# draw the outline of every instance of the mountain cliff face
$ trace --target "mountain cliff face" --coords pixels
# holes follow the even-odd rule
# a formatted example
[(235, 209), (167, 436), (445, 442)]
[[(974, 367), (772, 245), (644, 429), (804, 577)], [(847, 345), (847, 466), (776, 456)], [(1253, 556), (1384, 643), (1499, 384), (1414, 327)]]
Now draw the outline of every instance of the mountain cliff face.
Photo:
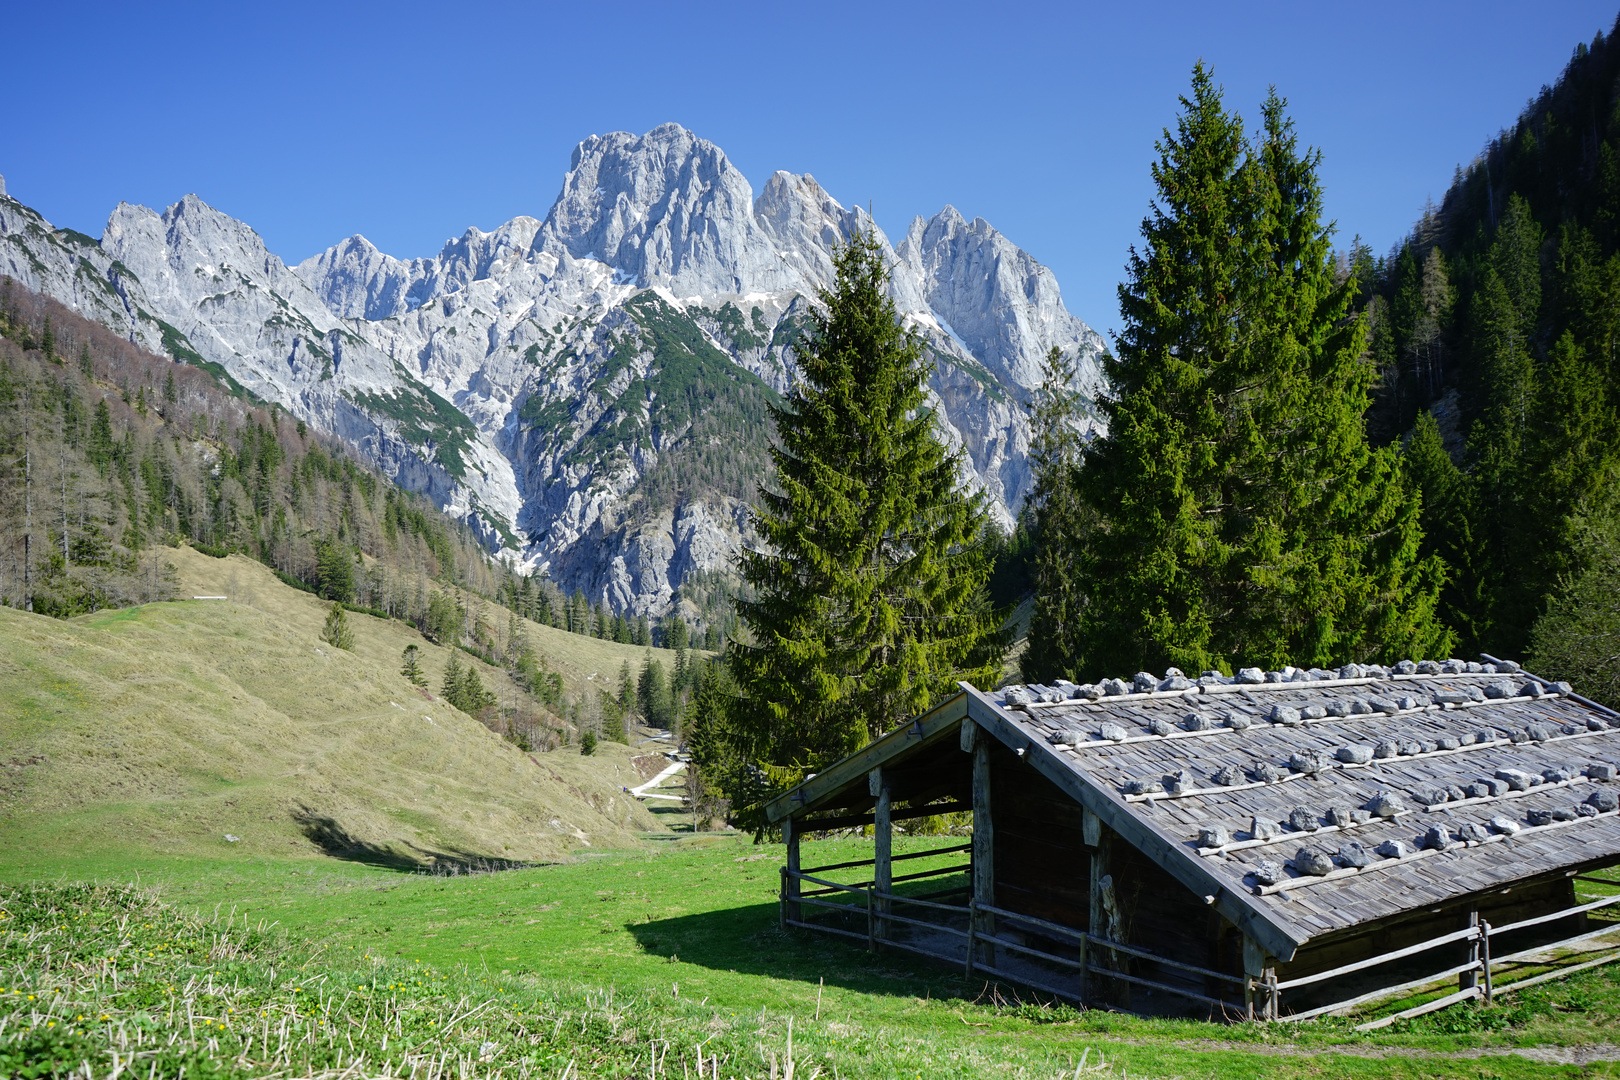
[(987, 491), (994, 514), (1009, 522), (1028, 486), (1026, 401), (1051, 346), (1079, 358), (1084, 392), (1095, 388), (1102, 339), (1065, 309), (1052, 274), (980, 219), (969, 223), (953, 207), (913, 224), (896, 247), (860, 209), (845, 209), (810, 177), (776, 172), (759, 195), (716, 146), (671, 123), (645, 134), (592, 136), (576, 147), (561, 192), (544, 221), (521, 216), (488, 233), (472, 228), (430, 258), (397, 260), (356, 235), (290, 268), (247, 226), (188, 196), (162, 213), (122, 203), (99, 240), (57, 229), (0, 190), (0, 270), (149, 347), (212, 370), (218, 378), (353, 442), (389, 474), (475, 524), (492, 549), (618, 610), (659, 614), (726, 576), (740, 547), (752, 542), (747, 505), (768, 469), (768, 408), (795, 378), (795, 351), (817, 290), (831, 283), (831, 253), (856, 230), (874, 230), (890, 252), (896, 308), (924, 335), (936, 366), (929, 393), (945, 439), (964, 452), (965, 480)]

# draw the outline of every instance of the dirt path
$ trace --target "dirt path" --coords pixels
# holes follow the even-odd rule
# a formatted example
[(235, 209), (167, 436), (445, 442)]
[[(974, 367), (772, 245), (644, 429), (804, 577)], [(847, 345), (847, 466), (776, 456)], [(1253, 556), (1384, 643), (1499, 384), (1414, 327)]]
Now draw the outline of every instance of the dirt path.
[[(1620, 1061), (1620, 1045), (1609, 1043), (1585, 1044), (1576, 1046), (1488, 1047), (1450, 1052), (1391, 1046), (1370, 1046), (1354, 1044), (1325, 1045), (1282, 1045), (1266, 1043), (1229, 1042), (1216, 1040), (1175, 1040), (1169, 1045), (1200, 1052), (1234, 1052), (1273, 1056), (1315, 1056), (1331, 1054), (1371, 1059), (1398, 1057), (1457, 1060), (1472, 1060), (1493, 1057), (1515, 1056), (1548, 1065), (1585, 1065), (1591, 1063)], [(1110, 1039), (1098, 1042), (1148, 1047), (1166, 1045), (1156, 1040)]]
[(629, 789), (629, 793), (638, 798), (651, 798), (681, 801), (682, 796), (653, 793), (650, 789), (661, 786), (665, 780), (674, 775), (685, 768), (685, 763), (677, 761), (671, 764), (651, 779), (641, 785)]

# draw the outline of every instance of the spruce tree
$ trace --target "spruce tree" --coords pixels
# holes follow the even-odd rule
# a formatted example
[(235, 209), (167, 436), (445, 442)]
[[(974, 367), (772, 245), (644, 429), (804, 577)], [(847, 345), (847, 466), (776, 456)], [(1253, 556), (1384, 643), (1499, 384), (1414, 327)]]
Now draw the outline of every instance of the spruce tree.
[[(1000, 614), (990, 610), (982, 592), (991, 567), (979, 540), (984, 498), (962, 487), (959, 461), (939, 442), (923, 388), (928, 369), (920, 336), (902, 327), (887, 289), (889, 279), (881, 247), (870, 233), (857, 235), (834, 256), (835, 284), (821, 293), (799, 353), (800, 380), (773, 415), (779, 437), (772, 483), (761, 489), (756, 521), (766, 549), (743, 555), (741, 575), (756, 597), (737, 606), (747, 632), (732, 641), (730, 657), (739, 692), (727, 731), (739, 753), (781, 784), (843, 756), (932, 704), (960, 679), (994, 686), (1005, 650), (999, 639)], [(742, 808), (752, 796), (733, 793), (733, 806)]]
[(1188, 670), (1319, 665), (1445, 652), (1451, 639), (1433, 614), (1442, 567), (1419, 557), (1419, 501), (1405, 490), (1394, 448), (1372, 451), (1362, 428), (1372, 373), (1364, 361), (1365, 320), (1346, 317), (1355, 281), (1337, 281), (1317, 176), (1319, 153), (1303, 152), (1275, 92), (1264, 102), (1262, 130), (1251, 145), (1237, 116), (1227, 113), (1209, 71), (1199, 64), (1175, 134), (1165, 131), (1152, 173), (1159, 193), (1119, 291), (1124, 324), (1116, 357), (1104, 358), (1109, 387), (1100, 404), (1109, 433), (1087, 446), (1080, 475), (1082, 497), (1100, 519), (1081, 560), (1089, 592), (1076, 669), (1096, 677), (1176, 666)]
[(331, 606), (320, 637), (334, 647), (346, 650), (352, 650), (354, 646), (353, 632), (347, 621), (345, 611), (341, 603), (334, 602)]
[(1404, 473), (1409, 489), (1421, 497), (1422, 542), (1419, 551), (1420, 558), (1438, 558), (1446, 567), (1445, 581), (1439, 596), (1438, 618), (1455, 632), (1458, 655), (1471, 656), (1489, 647), (1497, 584), (1481, 541), (1483, 525), (1475, 480), (1456, 465), (1445, 448), (1438, 424), (1430, 411), (1419, 415), (1402, 455)]
[(452, 704), (469, 715), (476, 715), (484, 709), (497, 703), (496, 696), (485, 688), (475, 664), (469, 662), (462, 672)]
[(622, 662), (619, 674), (617, 700), (621, 711), (625, 718), (627, 725), (635, 719), (636, 689), (636, 683), (627, 659)]
[(414, 645), (408, 645), (403, 652), (401, 673), (411, 684), (420, 688), (427, 686), (427, 680), (422, 671), (419, 660), (419, 648)]
[(317, 554), (316, 577), (317, 590), (324, 599), (341, 602), (348, 602), (354, 597), (354, 551), (346, 545), (333, 541), (321, 541), (318, 546)]
[(1033, 483), (1025, 505), (1033, 550), (1031, 573), (1034, 601), (1026, 650), (1019, 660), (1024, 681), (1046, 683), (1059, 678), (1074, 679), (1079, 648), (1078, 635), (1084, 596), (1073, 563), (1074, 553), (1083, 546), (1088, 525), (1096, 518), (1079, 501), (1076, 483), (1081, 441), (1076, 427), (1082, 415), (1083, 400), (1075, 387), (1076, 365), (1053, 346), (1043, 365), (1043, 381), (1031, 406), (1032, 438), (1029, 454)]
[(1568, 680), (1585, 694), (1610, 707), (1620, 707), (1620, 649), (1615, 648), (1620, 635), (1620, 517), (1611, 505), (1598, 512), (1579, 512), (1570, 523), (1572, 570), (1563, 576), (1546, 612), (1537, 620), (1529, 636), (1529, 659), (1534, 670), (1547, 678)]
[(441, 684), (440, 697), (454, 706), (458, 704), (463, 675), (463, 667), (459, 656), (459, 652), (452, 648), (446, 666)]

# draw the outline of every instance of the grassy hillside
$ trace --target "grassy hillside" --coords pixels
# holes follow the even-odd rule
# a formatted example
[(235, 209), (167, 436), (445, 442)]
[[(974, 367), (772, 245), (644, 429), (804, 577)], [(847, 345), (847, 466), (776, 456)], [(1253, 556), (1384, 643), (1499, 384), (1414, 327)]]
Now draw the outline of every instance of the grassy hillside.
[[(239, 556), (219, 560), (184, 548), (165, 552), (178, 571), (180, 595), (227, 595), (228, 601), (177, 601), (109, 611), (65, 621), (0, 608), (0, 763), (0, 848), (25, 859), (81, 851), (313, 856), (325, 849), (376, 862), (414, 862), (429, 858), (551, 860), (584, 847), (625, 846), (660, 825), (620, 788), (639, 782), (628, 748), (609, 744), (587, 759), (570, 746), (548, 754), (526, 755), (474, 720), (414, 689), (398, 672), (402, 648), (417, 643), (434, 688), (449, 655), (403, 623), (353, 614), (354, 652), (333, 649), (318, 638), (327, 605), (279, 583), (262, 565)], [(573, 683), (583, 685), (641, 651), (531, 625), (529, 632)], [(502, 686), (504, 676), (483, 666), (486, 686)]]

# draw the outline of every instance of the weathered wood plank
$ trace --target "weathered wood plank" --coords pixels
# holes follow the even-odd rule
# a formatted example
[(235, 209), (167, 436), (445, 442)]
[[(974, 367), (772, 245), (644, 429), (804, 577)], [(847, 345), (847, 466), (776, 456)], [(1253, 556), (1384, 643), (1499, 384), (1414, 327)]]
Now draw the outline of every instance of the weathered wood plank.
[[(973, 831), (972, 870), (973, 897), (975, 904), (994, 905), (996, 901), (995, 890), (995, 853), (992, 793), (991, 742), (981, 737), (974, 741), (972, 752)], [(995, 932), (994, 914), (975, 909), (972, 916), (976, 936), (981, 936), (980, 953), (974, 960), (985, 965), (995, 965), (995, 947), (988, 942), (982, 941), (982, 937), (993, 937)]]

